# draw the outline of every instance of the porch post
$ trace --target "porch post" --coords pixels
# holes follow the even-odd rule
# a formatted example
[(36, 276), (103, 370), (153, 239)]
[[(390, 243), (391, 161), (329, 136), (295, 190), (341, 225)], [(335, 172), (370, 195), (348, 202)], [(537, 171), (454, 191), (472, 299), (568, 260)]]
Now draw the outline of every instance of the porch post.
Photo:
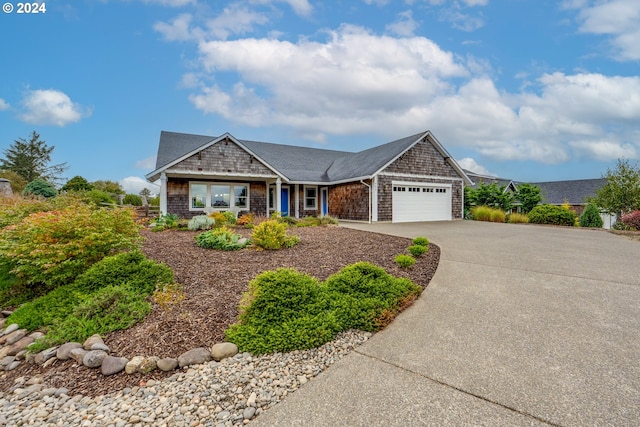
[(371, 210), (372, 208), (371, 217), (371, 222), (378, 222), (378, 177), (377, 175), (372, 178), (372, 185), (370, 189), (371, 193)]
[(275, 207), (277, 212), (281, 213), (281, 186), (282, 182), (280, 177), (278, 177), (276, 181), (276, 192), (275, 196), (276, 198), (276, 202)]
[(161, 180), (160, 189), (160, 212), (163, 216), (167, 214), (167, 179), (166, 174), (163, 170), (163, 172), (161, 172), (160, 182)]
[(269, 206), (270, 202), (269, 191), (270, 183), (267, 179), (267, 181), (265, 181), (266, 191), (266, 217), (269, 218), (269, 212), (270, 214)]
[(295, 218), (299, 218), (300, 217), (299, 206), (299, 184), (295, 184), (294, 187), (295, 194), (294, 198), (295, 206)]

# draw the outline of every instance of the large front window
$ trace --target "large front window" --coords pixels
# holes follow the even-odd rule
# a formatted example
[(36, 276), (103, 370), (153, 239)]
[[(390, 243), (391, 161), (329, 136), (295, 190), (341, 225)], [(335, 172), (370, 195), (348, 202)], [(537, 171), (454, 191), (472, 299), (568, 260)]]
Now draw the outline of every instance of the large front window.
[(203, 210), (208, 207), (218, 210), (229, 210), (233, 209), (242, 210), (249, 210), (249, 184), (243, 183), (216, 183), (194, 182), (190, 184), (189, 192), (190, 200), (190, 210), (196, 211)]

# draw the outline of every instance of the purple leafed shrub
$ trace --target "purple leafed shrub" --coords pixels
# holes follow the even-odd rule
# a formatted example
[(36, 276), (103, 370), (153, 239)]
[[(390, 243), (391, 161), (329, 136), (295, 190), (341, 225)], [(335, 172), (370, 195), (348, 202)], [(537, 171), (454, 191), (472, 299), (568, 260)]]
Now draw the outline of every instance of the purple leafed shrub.
[(633, 228), (636, 230), (640, 230), (640, 210), (636, 210), (624, 215), (623, 215), (621, 219), (622, 223), (629, 227)]

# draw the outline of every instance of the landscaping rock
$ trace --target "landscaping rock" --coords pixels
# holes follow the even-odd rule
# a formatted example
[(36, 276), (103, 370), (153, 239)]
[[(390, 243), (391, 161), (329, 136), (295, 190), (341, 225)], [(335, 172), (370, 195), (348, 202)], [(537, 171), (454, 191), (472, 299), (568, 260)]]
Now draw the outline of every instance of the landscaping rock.
[(10, 324), (9, 326), (5, 328), (3, 335), (7, 335), (19, 329), (19, 325), (15, 324)]
[(101, 350), (106, 352), (110, 354), (111, 352), (110, 348), (105, 344), (102, 342), (97, 342), (91, 346), (91, 350)]
[(45, 336), (45, 334), (41, 332), (38, 331), (31, 333), (29, 336), (33, 338), (35, 340), (39, 339)]
[(157, 362), (160, 358), (153, 356), (144, 359), (141, 363), (139, 367), (139, 372), (143, 374), (145, 374), (151, 372), (156, 369), (157, 369)]
[[(0, 318), (0, 329), (3, 329), (5, 327), (6, 323), (6, 319), (4, 318)], [(0, 331), (0, 336), (2, 335), (2, 331)]]
[(191, 366), (189, 365), (200, 364), (211, 360), (211, 355), (210, 351), (205, 348), (200, 347), (188, 351), (184, 353), (178, 357), (178, 362), (180, 367)]
[(58, 348), (57, 346), (42, 351), (35, 356), (34, 362), (39, 365), (43, 364), (50, 359), (56, 356)]
[(37, 375), (35, 375), (25, 382), (24, 384), (28, 386), (36, 384), (40, 384), (44, 383), (44, 379), (43, 375), (39, 374)]
[(252, 407), (248, 407), (244, 409), (243, 414), (243, 418), (246, 420), (250, 420), (255, 415), (256, 409), (257, 408)]
[(80, 348), (76, 348), (72, 349), (69, 353), (70, 358), (74, 360), (75, 362), (79, 364), (83, 364), (83, 361), (84, 357), (88, 352), (87, 350), (83, 350), (85, 349), (81, 347)]
[(139, 372), (140, 364), (144, 361), (144, 357), (142, 356), (135, 356), (127, 363), (125, 367), (125, 371), (127, 374), (131, 374)]
[(127, 363), (128, 363), (128, 358), (122, 357), (106, 356), (102, 362), (101, 369), (102, 374), (106, 376), (112, 375), (120, 372), (124, 370)]
[(1, 316), (7, 318), (5, 317), (9, 317), (13, 312), (14, 311), (6, 310), (2, 310), (0, 313)]
[(11, 345), (17, 342), (21, 339), (27, 336), (27, 330), (25, 329), (20, 329), (15, 331), (9, 335), (2, 338), (6, 338), (6, 340), (5, 344), (7, 345)]
[(211, 355), (214, 360), (218, 362), (228, 357), (233, 357), (238, 353), (238, 349), (237, 345), (229, 342), (225, 342), (223, 343), (219, 343), (214, 345), (211, 350)]
[(0, 361), (0, 370), (4, 370), (4, 368), (16, 360), (17, 359), (13, 356), (4, 356)]
[(11, 371), (18, 367), (21, 363), (22, 362), (17, 361), (13, 361), (15, 362), (12, 362), (8, 365), (6, 366), (4, 370), (8, 372), (9, 371)]
[(176, 369), (178, 366), (178, 360), (174, 358), (162, 358), (164, 359), (159, 359), (157, 362), (157, 367), (161, 370), (167, 372), (165, 371), (170, 371)]
[(14, 356), (24, 349), (29, 345), (34, 342), (34, 339), (30, 337), (26, 336), (21, 339), (10, 346), (7, 346), (8, 350), (6, 355), (13, 356)]
[(101, 366), (103, 361), (108, 355), (105, 351), (99, 350), (93, 350), (86, 353), (83, 358), (83, 365), (89, 368), (97, 368)]
[(25, 359), (27, 354), (27, 351), (25, 350), (23, 350), (19, 352), (15, 355), (16, 360), (21, 360), (21, 361)]
[(75, 349), (82, 348), (83, 348), (82, 344), (75, 342), (69, 342), (71, 343), (66, 343), (60, 346), (57, 351), (56, 356), (59, 360), (67, 360), (71, 358), (70, 352)]
[(88, 351), (90, 351), (91, 350), (93, 345), (97, 343), (100, 343), (105, 344), (100, 335), (96, 334), (95, 334), (88, 338), (87, 339), (83, 344), (83, 348)]

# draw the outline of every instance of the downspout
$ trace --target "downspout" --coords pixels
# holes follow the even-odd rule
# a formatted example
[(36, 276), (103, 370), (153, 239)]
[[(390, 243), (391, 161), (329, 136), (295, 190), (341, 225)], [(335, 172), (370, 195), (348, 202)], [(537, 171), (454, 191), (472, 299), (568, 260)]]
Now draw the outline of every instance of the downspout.
[(371, 224), (371, 211), (372, 197), (371, 186), (368, 184), (363, 181), (365, 180), (360, 180), (360, 182), (368, 188), (369, 197), (368, 204), (368, 223)]

